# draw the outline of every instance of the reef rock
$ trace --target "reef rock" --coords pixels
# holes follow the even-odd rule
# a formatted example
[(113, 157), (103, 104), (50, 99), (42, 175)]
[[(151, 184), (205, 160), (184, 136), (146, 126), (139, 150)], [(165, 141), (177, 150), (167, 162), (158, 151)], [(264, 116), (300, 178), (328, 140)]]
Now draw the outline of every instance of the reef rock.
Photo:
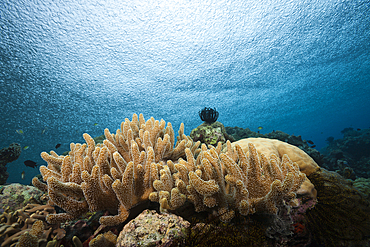
[(116, 246), (119, 247), (144, 246), (170, 246), (176, 239), (184, 237), (183, 229), (190, 226), (190, 223), (182, 219), (182, 217), (167, 213), (159, 214), (154, 210), (145, 210), (138, 216), (134, 219), (127, 223), (119, 235)]
[(29, 203), (38, 203), (41, 201), (41, 197), (43, 194), (43, 192), (33, 186), (23, 185), (18, 183), (14, 183), (9, 185), (3, 186), (0, 187), (0, 205), (7, 206), (9, 206), (9, 209), (12, 211), (22, 208)]
[(219, 142), (225, 143), (227, 140), (234, 141), (234, 138), (228, 135), (225, 128), (223, 124), (217, 121), (216, 122), (210, 123), (205, 122), (200, 125), (196, 128), (192, 130), (190, 136), (193, 140), (194, 142), (199, 141), (202, 143), (208, 144), (215, 145)]
[(9, 176), (8, 172), (7, 171), (6, 164), (14, 161), (18, 159), (21, 153), (21, 148), (20, 144), (16, 143), (12, 143), (7, 147), (0, 150), (0, 185), (3, 184), (5, 184), (7, 179)]
[(340, 174), (346, 178), (353, 179), (357, 177), (361, 177), (370, 178), (370, 173), (369, 169), (370, 163), (370, 129), (362, 129), (355, 130), (352, 128), (346, 128), (340, 132), (343, 134), (343, 138), (339, 139), (335, 139), (332, 137), (327, 137), (328, 146), (327, 146), (321, 150), (325, 157), (324, 161), (325, 164), (323, 166), (331, 170), (336, 170)]

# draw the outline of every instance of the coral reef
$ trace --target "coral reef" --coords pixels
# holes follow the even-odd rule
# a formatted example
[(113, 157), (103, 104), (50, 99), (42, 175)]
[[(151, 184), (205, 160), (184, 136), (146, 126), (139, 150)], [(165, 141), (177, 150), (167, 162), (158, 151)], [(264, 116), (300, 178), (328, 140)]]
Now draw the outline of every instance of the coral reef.
[(294, 162), (298, 164), (300, 171), (308, 175), (315, 171), (319, 169), (318, 165), (309, 155), (299, 148), (293, 145), (291, 145), (285, 142), (274, 139), (262, 138), (246, 138), (232, 143), (231, 146), (234, 147), (239, 144), (243, 151), (247, 151), (250, 143), (253, 143), (259, 153), (263, 153), (266, 157), (270, 157), (271, 155), (275, 155), (279, 158), (282, 159), (284, 155), (288, 155), (292, 162)]
[(343, 176), (350, 179), (355, 179), (358, 177), (370, 178), (370, 171), (368, 168), (370, 165), (370, 129), (355, 130), (352, 128), (346, 128), (340, 132), (343, 134), (343, 138), (339, 139), (335, 139), (329, 136), (327, 140), (328, 144), (329, 145), (322, 149), (322, 153), (324, 154), (324, 162), (323, 166), (328, 169), (335, 170)]
[(225, 143), (227, 140), (234, 141), (232, 137), (227, 134), (225, 128), (223, 124), (217, 121), (218, 122), (209, 123), (205, 122), (200, 125), (191, 131), (190, 136), (194, 141), (199, 141), (202, 143), (208, 144), (215, 145), (219, 142)]
[(305, 223), (306, 212), (312, 209), (316, 205), (317, 201), (316, 199), (304, 197), (300, 197), (296, 206), (291, 209), (290, 214), (293, 224), (292, 223), (293, 231), (293, 235), (287, 238), (287, 246), (310, 246), (312, 239), (312, 233), (307, 230)]
[(22, 234), (19, 239), (17, 245), (16, 243), (16, 247), (39, 247), (38, 239), (42, 236), (44, 228), (44, 225), (42, 221), (40, 220), (38, 220), (33, 223), (33, 224), (30, 231), (27, 231)]
[(159, 214), (152, 210), (145, 210), (137, 217), (133, 220), (126, 224), (123, 229), (120, 233), (117, 242), (117, 247), (142, 246), (169, 246), (179, 238), (184, 238), (183, 228), (189, 227), (190, 223), (182, 219), (182, 217), (171, 214)]
[(65, 242), (70, 242), (74, 237), (78, 237), (81, 241), (85, 242), (85, 241), (89, 242), (100, 233), (100, 231), (104, 230), (106, 228), (100, 226), (99, 222), (99, 218), (105, 214), (101, 211), (94, 213), (90, 213), (83, 215), (81, 219), (76, 220), (72, 221), (68, 221), (64, 223), (61, 223), (61, 227), (66, 231), (66, 235), (64, 239), (62, 240)]
[(9, 210), (14, 211), (23, 207), (30, 203), (42, 203), (43, 200), (42, 197), (44, 193), (38, 189), (33, 186), (24, 185), (17, 183), (13, 183), (5, 186), (0, 186), (0, 204), (9, 207)]
[(273, 241), (265, 236), (266, 228), (259, 220), (241, 216), (237, 214), (236, 217), (236, 222), (232, 223), (226, 223), (217, 221), (218, 217), (215, 217), (205, 223), (193, 219), (189, 227), (185, 229), (185, 236), (183, 239), (179, 239), (173, 246), (184, 246), (188, 247), (205, 246), (213, 247), (224, 246), (234, 247), (245, 246), (273, 246)]
[(16, 143), (12, 143), (7, 147), (0, 150), (0, 185), (5, 184), (7, 179), (9, 176), (8, 172), (7, 171), (6, 164), (14, 161), (17, 160), (21, 153), (21, 148), (20, 144)]
[(116, 216), (101, 216), (100, 223), (104, 225), (118, 225), (126, 220), (132, 207), (149, 200), (160, 203), (161, 211), (174, 210), (184, 205), (185, 201), (193, 202), (196, 212), (207, 211), (219, 215), (221, 220), (227, 222), (233, 218), (236, 210), (244, 215), (261, 212), (265, 213), (276, 214), (279, 207), (285, 203), (293, 203), (296, 193), (306, 179), (304, 173), (300, 172), (297, 163), (292, 162), (286, 154), (281, 156), (258, 154), (253, 144), (248, 145), (248, 152), (244, 152), (238, 145), (232, 147), (230, 142), (227, 142), (227, 151), (221, 152), (221, 143), (216, 147), (202, 145), (201, 151), (198, 147), (200, 142), (195, 143), (184, 134), (184, 126), (181, 124), (176, 144), (173, 130), (170, 122), (165, 129), (165, 122), (152, 119), (145, 121), (143, 116), (134, 114), (132, 121), (126, 118), (114, 135), (106, 129), (104, 143), (96, 145), (94, 141), (88, 134), (83, 134), (87, 144), (71, 144), (71, 150), (67, 156), (60, 156), (53, 152), (40, 154), (49, 166), (41, 166), (40, 171), (47, 185), (34, 178), (32, 184), (49, 194), (50, 204), (60, 206), (66, 212), (47, 216), (48, 222), (53, 223), (74, 219), (87, 212), (106, 210)]

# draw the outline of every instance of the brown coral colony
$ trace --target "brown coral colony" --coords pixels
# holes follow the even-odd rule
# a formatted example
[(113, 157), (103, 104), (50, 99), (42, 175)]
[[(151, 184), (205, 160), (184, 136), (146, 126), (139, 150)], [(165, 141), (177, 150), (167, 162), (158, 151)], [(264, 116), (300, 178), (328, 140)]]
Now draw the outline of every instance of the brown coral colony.
[(174, 132), (171, 124), (151, 118), (145, 122), (143, 115), (138, 116), (134, 113), (132, 121), (126, 118), (114, 135), (106, 128), (104, 144), (96, 144), (91, 136), (83, 134), (86, 144), (70, 144), (71, 151), (66, 156), (43, 152), (41, 156), (49, 165), (39, 167), (46, 185), (34, 177), (33, 185), (49, 194), (49, 204), (61, 207), (65, 213), (47, 215), (47, 222), (54, 223), (76, 218), (89, 211), (107, 210), (115, 216), (101, 216), (100, 223), (104, 225), (118, 225), (126, 220), (132, 207), (147, 200), (159, 202), (161, 211), (175, 210), (188, 201), (193, 203), (196, 211), (210, 211), (219, 216), (222, 221), (230, 221), (234, 216), (236, 210), (245, 215), (260, 212), (275, 214), (280, 206), (291, 203), (306, 177), (299, 169), (297, 163), (292, 162), (286, 154), (281, 158), (275, 156), (267, 157), (263, 154), (258, 153), (252, 142), (248, 146), (248, 151), (243, 150), (238, 144), (233, 147), (228, 141), (226, 151), (222, 151), (222, 146), (219, 142), (217, 147), (202, 145), (198, 142), (194, 143), (191, 138), (184, 134), (184, 125), (181, 123), (176, 142)]

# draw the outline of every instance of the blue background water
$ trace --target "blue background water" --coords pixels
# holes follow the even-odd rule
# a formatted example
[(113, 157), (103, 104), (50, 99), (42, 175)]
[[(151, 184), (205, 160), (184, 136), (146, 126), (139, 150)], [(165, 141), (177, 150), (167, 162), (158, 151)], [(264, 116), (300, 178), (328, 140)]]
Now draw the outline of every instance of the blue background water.
[[(264, 126), (262, 133), (279, 130), (313, 140), (318, 148), (324, 147), (327, 136), (341, 137), (340, 131), (346, 127), (370, 128), (370, 0), (263, 1), (235, 0), (191, 0), (103, 1), (98, 0), (80, 1), (37, 0), (31, 1), (1, 0), (0, 7), (1, 52), (0, 69), (0, 114), (0, 149), (14, 142), (29, 146), (17, 161), (8, 164), (9, 182), (28, 183), (39, 170), (25, 167), (23, 162), (28, 159), (44, 164), (39, 155), (41, 151), (55, 150), (55, 144), (61, 143), (58, 153), (69, 150), (69, 142), (81, 142), (84, 131), (93, 136), (101, 135), (106, 126), (114, 133), (126, 116), (131, 119), (133, 113), (143, 113), (146, 119), (151, 116), (171, 122), (177, 132), (180, 123), (184, 121), (186, 134), (201, 123), (197, 112), (204, 107), (216, 107), (220, 113), (219, 120), (226, 126), (237, 126), (257, 131), (257, 126)], [(21, 180), (21, 171), (26, 171), (26, 180)], [(21, 136), (15, 130), (24, 130)]]

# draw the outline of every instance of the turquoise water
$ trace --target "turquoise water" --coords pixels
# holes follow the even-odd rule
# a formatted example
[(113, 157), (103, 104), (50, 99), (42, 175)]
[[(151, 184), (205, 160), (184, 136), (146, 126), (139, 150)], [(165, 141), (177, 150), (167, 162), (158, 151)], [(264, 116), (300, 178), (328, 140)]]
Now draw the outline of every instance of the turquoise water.
[[(347, 127), (370, 128), (370, 2), (359, 0), (274, 1), (180, 0), (124, 1), (39, 1), (16, 1), (2, 0), (0, 4), (1, 59), (0, 64), (0, 149), (15, 141), (30, 148), (23, 150), (19, 159), (7, 165), (10, 175), (8, 182), (29, 183), (38, 170), (24, 166), (23, 162), (29, 159), (45, 165), (39, 154), (43, 151), (55, 150), (55, 145), (60, 143), (61, 147), (56, 150), (59, 154), (69, 149), (69, 142), (83, 142), (82, 134), (86, 132), (93, 136), (101, 135), (107, 126), (113, 133), (125, 118), (132, 118), (133, 113), (143, 113), (146, 119), (153, 117), (171, 122), (176, 132), (183, 121), (186, 134), (202, 123), (197, 112), (204, 107), (216, 107), (220, 114), (218, 120), (226, 126), (237, 126), (257, 131), (258, 126), (263, 126), (262, 133), (279, 130), (313, 140), (319, 149), (323, 147), (328, 136), (341, 137), (340, 131)], [(20, 179), (22, 170), (26, 173), (25, 180)]]

